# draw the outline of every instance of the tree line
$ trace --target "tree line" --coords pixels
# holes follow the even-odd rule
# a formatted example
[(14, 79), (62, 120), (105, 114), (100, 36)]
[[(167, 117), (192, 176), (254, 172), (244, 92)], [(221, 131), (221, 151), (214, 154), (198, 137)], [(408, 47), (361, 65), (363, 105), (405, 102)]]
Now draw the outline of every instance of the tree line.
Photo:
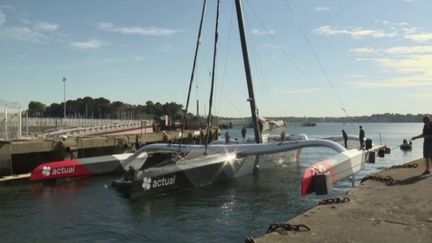
[[(108, 119), (159, 119), (161, 116), (166, 115), (173, 119), (181, 119), (184, 113), (182, 109), (183, 105), (172, 102), (167, 102), (164, 104), (157, 102), (148, 101), (143, 105), (133, 105), (121, 102), (122, 101), (111, 101), (105, 98), (100, 97), (95, 99), (91, 97), (85, 97), (66, 101), (66, 117), (71, 118)], [(27, 109), (29, 117), (64, 117), (64, 103), (53, 103), (48, 106), (38, 101), (30, 101)]]
[[(68, 118), (110, 119), (154, 119), (159, 120), (162, 115), (167, 115), (174, 120), (181, 120), (184, 114), (183, 105), (172, 102), (168, 102), (164, 103), (148, 101), (143, 105), (133, 105), (117, 101), (111, 101), (102, 97), (95, 99), (91, 97), (85, 97), (66, 101), (66, 114)], [(409, 114), (386, 113), (382, 114), (375, 114), (368, 116), (336, 117), (308, 117), (307, 122), (343, 122), (347, 123), (354, 122), (421, 122), (424, 116), (431, 116), (431, 114)], [(64, 103), (53, 103), (48, 106), (38, 101), (31, 101), (28, 105), (28, 113), (29, 117), (48, 117), (59, 118), (64, 116)], [(307, 119), (303, 117), (267, 117), (273, 119), (282, 119), (291, 123), (302, 123)], [(229, 120), (234, 119), (242, 119), (240, 118), (224, 118)], [(188, 117), (193, 119), (192, 114), (188, 114)]]

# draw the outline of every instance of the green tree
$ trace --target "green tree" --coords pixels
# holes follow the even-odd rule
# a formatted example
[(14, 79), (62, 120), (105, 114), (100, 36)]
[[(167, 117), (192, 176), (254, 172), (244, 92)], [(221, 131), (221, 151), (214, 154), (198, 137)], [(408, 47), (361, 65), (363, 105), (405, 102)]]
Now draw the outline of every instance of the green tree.
[[(94, 99), (90, 97), (85, 97), (83, 98), (79, 98), (75, 100), (67, 100), (66, 103), (68, 117), (75, 117), (80, 118), (82, 117), (100, 119), (148, 119), (153, 118), (159, 120), (162, 115), (167, 115), (174, 119), (180, 119), (183, 113), (181, 104), (177, 104), (174, 102), (167, 102), (163, 105), (159, 102), (153, 103), (152, 101), (148, 101), (143, 105), (133, 105), (117, 101), (112, 102), (107, 99), (102, 97)], [(30, 101), (28, 110), (30, 116), (62, 117), (63, 116), (64, 103), (53, 103), (47, 107), (40, 102)]]
[(44, 115), (47, 117), (63, 117), (64, 108), (63, 104), (53, 103), (49, 106), (48, 106)]
[(40, 117), (44, 115), (46, 109), (46, 105), (40, 102), (36, 101), (31, 101), (28, 106), (28, 113), (30, 117)]

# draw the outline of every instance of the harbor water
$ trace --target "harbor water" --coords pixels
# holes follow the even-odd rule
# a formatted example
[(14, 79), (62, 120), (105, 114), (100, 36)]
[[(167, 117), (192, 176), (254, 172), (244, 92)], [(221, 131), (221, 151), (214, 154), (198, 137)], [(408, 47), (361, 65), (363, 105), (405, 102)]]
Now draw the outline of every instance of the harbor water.
[[(263, 235), (271, 223), (281, 223), (315, 206), (319, 200), (336, 196), (343, 196), (346, 191), (352, 188), (351, 180), (340, 181), (335, 187), (332, 195), (300, 198), (300, 184), (305, 168), (336, 153), (327, 148), (308, 148), (301, 151), (300, 163), (285, 163), (282, 167), (269, 170), (261, 170), (258, 177), (250, 176), (241, 177), (222, 184), (206, 186), (187, 191), (136, 201), (131, 201), (122, 197), (110, 187), (111, 181), (119, 177), (114, 175), (79, 179), (55, 185), (45, 185), (38, 183), (21, 182), (17, 184), (0, 186), (0, 226), (1, 242), (120, 242), (243, 242), (245, 237)], [(319, 123), (314, 127), (306, 127), (287, 125), (286, 134), (305, 133), (311, 138), (322, 138), (341, 134), (341, 130), (345, 129), (349, 135), (358, 135), (359, 125), (363, 126), (367, 137), (371, 138), (375, 144), (385, 144), (392, 149), (391, 154), (382, 159), (378, 157), (375, 164), (369, 164), (354, 178), (357, 185), (362, 177), (397, 164), (401, 164), (422, 157), (422, 139), (413, 141), (413, 150), (409, 152), (402, 152), (398, 146), (405, 140), (422, 132), (423, 123), (367, 123), (361, 124)], [(229, 129), (232, 138), (240, 138), (240, 129)], [(248, 135), (253, 136), (253, 131), (248, 129)], [(351, 146), (358, 146), (358, 141), (354, 141)]]

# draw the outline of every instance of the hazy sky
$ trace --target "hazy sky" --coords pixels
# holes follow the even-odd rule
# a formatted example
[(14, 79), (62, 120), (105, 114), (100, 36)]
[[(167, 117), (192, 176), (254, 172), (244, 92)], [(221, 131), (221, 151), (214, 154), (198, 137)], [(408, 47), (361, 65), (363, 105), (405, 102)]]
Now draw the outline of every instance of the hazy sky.
[[(346, 116), (345, 110), (350, 115), (369, 115), (375, 113), (432, 113), (432, 0), (244, 0), (243, 4), (257, 104), (260, 116)], [(144, 104), (147, 100), (185, 104), (203, 0), (129, 0), (125, 1), (103, 0), (37, 0), (0, 0), (0, 100), (18, 103), (25, 109), (30, 101), (38, 101), (47, 104), (64, 102), (62, 76), (66, 77), (66, 100), (88, 96), (133, 104)], [(249, 105), (235, 14), (234, 0), (222, 0), (217, 60), (214, 111), (217, 116), (249, 116)], [(208, 111), (216, 6), (216, 0), (208, 0), (205, 22), (190, 110), (196, 112), (196, 100), (200, 99), (200, 112)]]

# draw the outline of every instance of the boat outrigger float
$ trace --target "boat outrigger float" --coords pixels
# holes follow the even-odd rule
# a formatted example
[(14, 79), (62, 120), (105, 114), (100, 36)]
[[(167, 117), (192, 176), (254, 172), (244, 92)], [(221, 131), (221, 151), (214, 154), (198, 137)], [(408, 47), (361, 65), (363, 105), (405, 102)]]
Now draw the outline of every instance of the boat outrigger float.
[(380, 157), (384, 157), (384, 155), (390, 153), (390, 149), (383, 145), (377, 145), (364, 150), (351, 149), (342, 152), (328, 159), (320, 161), (311, 166), (305, 170), (301, 186), (301, 196), (303, 197), (314, 192), (317, 195), (325, 195), (331, 192), (334, 184), (341, 180), (355, 175), (359, 171), (364, 168), (367, 163), (375, 163), (376, 154)]
[(36, 167), (31, 173), (30, 180), (35, 181), (47, 181), (61, 179), (65, 178), (89, 176), (106, 174), (113, 173), (120, 173), (124, 172), (122, 165), (122, 161), (123, 161), (132, 155), (132, 153), (121, 154), (109, 155), (76, 159), (72, 159), (60, 161), (56, 161), (43, 163)]

